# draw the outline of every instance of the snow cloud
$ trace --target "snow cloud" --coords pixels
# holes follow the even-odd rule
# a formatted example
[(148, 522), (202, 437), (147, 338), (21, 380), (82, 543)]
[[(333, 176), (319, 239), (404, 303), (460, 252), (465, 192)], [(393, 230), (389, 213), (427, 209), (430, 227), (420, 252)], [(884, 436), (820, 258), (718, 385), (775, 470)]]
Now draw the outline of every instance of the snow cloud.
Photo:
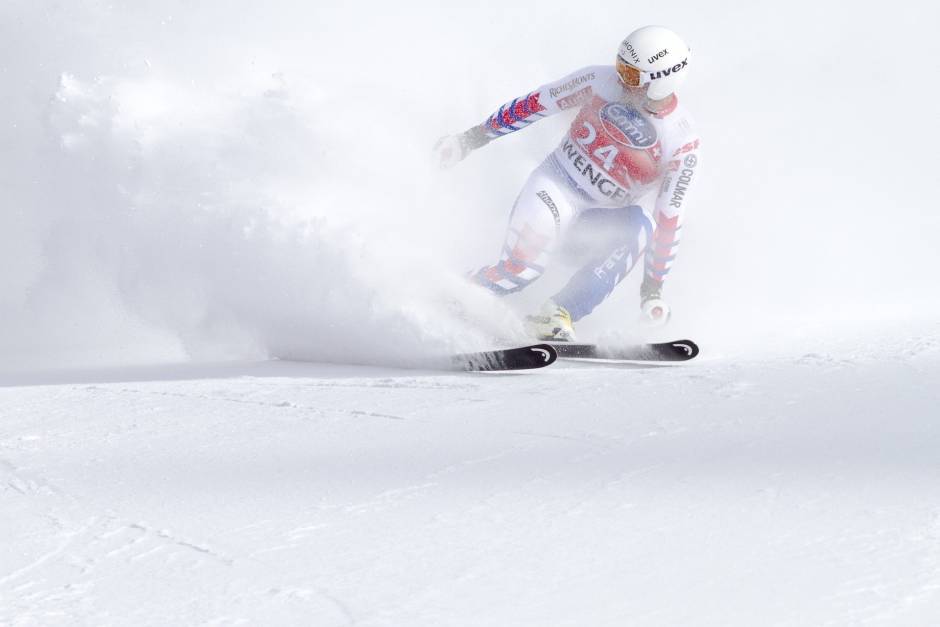
[[(692, 2), (663, 15), (614, 12), (607, 25), (577, 32), (578, 8), (561, 2), (544, 6), (536, 24), (528, 10), (482, 5), (457, 9), (415, 5), (393, 12), (384, 5), (298, 7), (297, 3), (201, 2), (137, 2), (127, 7), (92, 0), (56, 5), (12, 0), (0, 8), (0, 75), (5, 93), (0, 109), (0, 368), (163, 360), (289, 356), (338, 361), (400, 363), (420, 345), (419, 355), (484, 345), (491, 336), (518, 334), (518, 321), (506, 308), (462, 283), (461, 272), (493, 261), (515, 193), (527, 173), (557, 141), (567, 122), (560, 118), (488, 147), (451, 172), (436, 172), (427, 156), (436, 137), (474, 125), (500, 103), (578, 66), (608, 61), (624, 33), (641, 22), (667, 22), (691, 40), (698, 62), (684, 96), (701, 123), (708, 159), (708, 189), (690, 219), (669, 292), (682, 328), (717, 338), (765, 327), (765, 321), (812, 310), (838, 320), (864, 313), (895, 317), (935, 307), (938, 216), (913, 181), (931, 181), (926, 137), (937, 132), (935, 115), (915, 137), (892, 107), (892, 92), (914, 76), (884, 59), (859, 61), (853, 52), (865, 35), (817, 7), (815, 21), (779, 16), (771, 26), (754, 10), (737, 21), (755, 25), (751, 31), (728, 27)], [(586, 326), (598, 332), (634, 320), (636, 276)], [(509, 304), (523, 310), (548, 294), (535, 292)], [(924, 17), (899, 11), (897, 19), (916, 27)], [(817, 59), (814, 72), (793, 58)], [(805, 50), (782, 57), (800, 41)], [(820, 27), (839, 22), (836, 35)], [(870, 72), (881, 78), (874, 92)]]

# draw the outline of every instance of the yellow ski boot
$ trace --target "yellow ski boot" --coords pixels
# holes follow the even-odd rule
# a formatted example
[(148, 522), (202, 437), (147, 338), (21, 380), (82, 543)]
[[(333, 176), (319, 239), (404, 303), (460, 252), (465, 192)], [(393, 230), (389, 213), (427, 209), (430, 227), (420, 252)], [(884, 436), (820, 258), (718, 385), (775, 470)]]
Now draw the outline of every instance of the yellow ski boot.
[(570, 313), (564, 308), (549, 300), (541, 308), (539, 314), (526, 317), (526, 327), (531, 334), (540, 340), (546, 341), (569, 342), (575, 341), (575, 334)]

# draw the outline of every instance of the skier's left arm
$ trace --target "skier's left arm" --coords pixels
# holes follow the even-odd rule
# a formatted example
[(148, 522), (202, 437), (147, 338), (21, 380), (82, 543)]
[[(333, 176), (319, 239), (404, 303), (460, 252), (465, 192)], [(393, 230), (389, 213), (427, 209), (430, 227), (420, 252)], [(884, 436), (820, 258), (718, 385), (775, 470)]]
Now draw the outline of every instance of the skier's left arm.
[(588, 66), (575, 71), (557, 80), (543, 85), (502, 105), (481, 123), (461, 133), (442, 137), (434, 147), (442, 167), (451, 167), (471, 152), (486, 145), (491, 141), (527, 127), (539, 120), (570, 108), (576, 108), (591, 98), (595, 85), (608, 77), (609, 68), (602, 66)]
[(644, 278), (641, 288), (641, 306), (645, 315), (654, 321), (661, 317), (668, 317), (669, 309), (661, 295), (663, 286), (676, 257), (681, 239), (684, 216), (694, 200), (696, 187), (700, 184), (701, 160), (700, 139), (694, 135), (688, 135), (680, 145), (672, 151), (666, 166), (666, 171), (655, 203), (654, 218), (655, 222), (653, 235), (646, 249)]

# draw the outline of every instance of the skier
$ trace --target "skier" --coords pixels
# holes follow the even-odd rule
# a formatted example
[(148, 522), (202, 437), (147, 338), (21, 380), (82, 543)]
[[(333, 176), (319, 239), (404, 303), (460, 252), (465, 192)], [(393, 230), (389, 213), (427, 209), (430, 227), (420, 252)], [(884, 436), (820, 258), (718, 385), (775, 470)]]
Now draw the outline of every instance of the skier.
[[(588, 259), (562, 290), (543, 305), (539, 315), (527, 319), (534, 334), (541, 340), (574, 341), (573, 323), (591, 313), (627, 274), (645, 252), (645, 273), (640, 292), (642, 317), (654, 323), (666, 323), (671, 309), (662, 296), (663, 283), (676, 255), (682, 221), (693, 188), (700, 176), (700, 141), (688, 114), (674, 93), (688, 73), (691, 51), (676, 33), (659, 26), (646, 26), (631, 33), (622, 41), (614, 66), (588, 66), (504, 105), (481, 124), (462, 133), (441, 138), (434, 148), (441, 167), (451, 167), (477, 148), (563, 110), (578, 108), (578, 114), (559, 146), (530, 175), (514, 205), (499, 262), (473, 273), (472, 280), (499, 295), (520, 291), (541, 276), (551, 255), (558, 251), (579, 253)], [(656, 190), (652, 214), (638, 204), (642, 196)]]

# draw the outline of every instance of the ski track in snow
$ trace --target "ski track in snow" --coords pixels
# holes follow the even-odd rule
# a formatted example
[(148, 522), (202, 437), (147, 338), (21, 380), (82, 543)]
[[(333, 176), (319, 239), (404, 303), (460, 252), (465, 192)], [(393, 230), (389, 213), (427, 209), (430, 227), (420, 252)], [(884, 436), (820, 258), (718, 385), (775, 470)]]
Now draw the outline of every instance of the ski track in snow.
[(544, 371), (520, 375), (461, 374), (278, 363), (218, 366), (215, 375), (166, 366), (163, 377), (135, 380), (132, 372), (59, 374), (9, 381), (0, 388), (0, 490), (5, 506), (0, 552), (0, 624), (184, 624), (297, 623), (324, 625), (717, 624), (921, 625), (940, 615), (940, 432), (937, 422), (940, 333), (928, 333), (851, 348), (836, 345), (760, 362), (714, 357), (684, 367), (635, 370), (562, 362)]

